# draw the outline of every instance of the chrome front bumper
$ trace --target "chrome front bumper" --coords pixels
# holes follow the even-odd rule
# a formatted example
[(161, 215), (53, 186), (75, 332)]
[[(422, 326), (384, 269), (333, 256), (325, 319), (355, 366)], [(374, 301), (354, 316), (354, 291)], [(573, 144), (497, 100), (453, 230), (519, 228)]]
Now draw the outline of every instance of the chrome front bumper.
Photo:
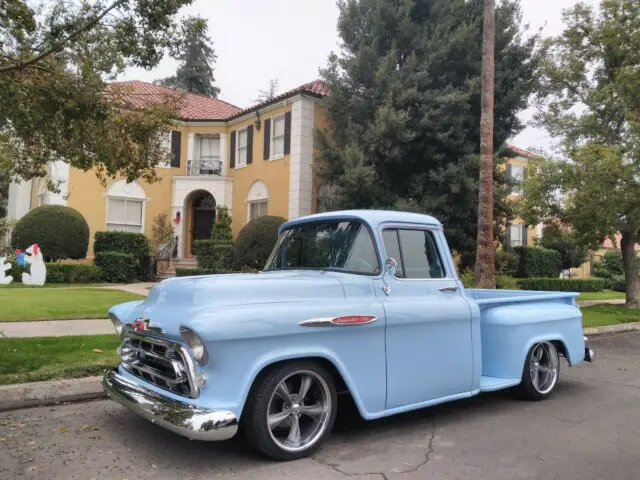
[(205, 409), (192, 405), (186, 397), (184, 402), (169, 398), (135, 383), (118, 373), (117, 368), (107, 371), (102, 381), (103, 387), (109, 397), (146, 419), (173, 432), (193, 440), (212, 441), (221, 441), (229, 439), (237, 433), (238, 427), (238, 419), (231, 411)]

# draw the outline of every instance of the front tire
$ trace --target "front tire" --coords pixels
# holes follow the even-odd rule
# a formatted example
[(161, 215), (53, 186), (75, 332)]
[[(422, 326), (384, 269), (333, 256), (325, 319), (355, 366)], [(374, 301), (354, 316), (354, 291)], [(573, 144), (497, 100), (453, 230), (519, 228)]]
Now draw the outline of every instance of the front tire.
[(541, 342), (532, 346), (527, 355), (524, 365), (522, 379), (519, 389), (521, 396), (528, 400), (538, 401), (548, 398), (553, 392), (559, 378), (559, 373), (560, 365), (558, 352), (554, 345), (550, 342)]
[(247, 401), (243, 422), (246, 435), (254, 447), (261, 453), (275, 460), (288, 461), (308, 456), (325, 440), (334, 425), (337, 409), (337, 397), (335, 384), (331, 375), (319, 363), (308, 361), (294, 361), (277, 366), (264, 375), (258, 378)]

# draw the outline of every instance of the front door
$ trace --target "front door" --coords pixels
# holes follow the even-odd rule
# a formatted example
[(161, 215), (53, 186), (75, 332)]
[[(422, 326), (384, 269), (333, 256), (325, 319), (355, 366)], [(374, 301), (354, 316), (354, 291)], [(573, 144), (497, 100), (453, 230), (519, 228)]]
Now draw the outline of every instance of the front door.
[(430, 401), (468, 392), (471, 388), (473, 372), (473, 358), (471, 328), (471, 311), (457, 284), (439, 252), (444, 251), (437, 232), (426, 229), (405, 227), (384, 228), (382, 234), (387, 258), (394, 258), (398, 264), (398, 270), (395, 276), (385, 274), (384, 280), (389, 288), (382, 298), (387, 317), (386, 347), (387, 363), (387, 409)]
[(191, 254), (195, 254), (195, 240), (205, 240), (211, 238), (212, 228), (216, 218), (216, 207), (215, 200), (212, 195), (207, 194), (194, 201), (193, 208), (192, 229)]

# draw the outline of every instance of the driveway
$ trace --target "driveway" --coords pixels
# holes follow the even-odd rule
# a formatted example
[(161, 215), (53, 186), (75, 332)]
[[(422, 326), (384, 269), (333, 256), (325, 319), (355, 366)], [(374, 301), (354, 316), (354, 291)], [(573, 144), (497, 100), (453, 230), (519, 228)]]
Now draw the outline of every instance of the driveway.
[(165, 431), (137, 417), (109, 400), (8, 412), (0, 415), (0, 478), (75, 479), (270, 479), (321, 480), (345, 479), (368, 480), (463, 479), (486, 480), (552, 479), (573, 480), (634, 480), (640, 476), (640, 332), (599, 337), (592, 342), (598, 354), (597, 364), (572, 369), (564, 368), (555, 395), (547, 401), (533, 403), (516, 400), (509, 395), (497, 393), (369, 423), (361, 421), (349, 403), (345, 403), (330, 441), (312, 458), (289, 463), (274, 463), (253, 455), (240, 439), (222, 444), (192, 442)]

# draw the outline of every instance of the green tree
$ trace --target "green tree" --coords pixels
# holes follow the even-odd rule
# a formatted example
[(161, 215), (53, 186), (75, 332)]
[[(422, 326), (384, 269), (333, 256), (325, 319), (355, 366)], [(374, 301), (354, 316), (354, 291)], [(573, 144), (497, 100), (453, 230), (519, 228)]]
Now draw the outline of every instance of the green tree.
[(586, 261), (588, 254), (588, 250), (585, 246), (580, 244), (574, 233), (566, 229), (555, 223), (545, 226), (543, 230), (542, 238), (537, 242), (540, 247), (558, 251), (561, 255), (562, 267), (563, 270), (580, 267)]
[[(317, 132), (318, 154), (314, 163), (319, 181), (319, 205), (322, 210), (342, 208), (393, 208), (430, 213), (443, 220), (451, 246), (461, 253), (462, 268), (474, 263), (477, 232), (480, 130), (483, 0), (341, 0), (338, 26), (344, 53), (339, 57), (332, 53), (322, 75), (332, 91), (326, 101), (331, 132)], [(524, 40), (519, 5), (514, 1), (504, 1), (496, 9), (494, 144), (499, 146), (522, 128), (516, 114), (527, 106), (527, 98), (535, 87), (535, 66), (531, 59), (536, 37)], [(504, 201), (509, 189), (495, 165), (494, 170), (494, 195), (496, 220), (508, 217), (509, 207)]]
[(187, 92), (199, 93), (216, 98), (220, 91), (214, 84), (213, 65), (217, 59), (212, 42), (208, 34), (208, 27), (207, 20), (197, 16), (190, 16), (184, 20), (181, 26), (180, 40), (171, 48), (171, 56), (180, 62), (176, 75), (159, 80), (158, 83)]
[(539, 106), (538, 123), (560, 139), (564, 158), (556, 161), (541, 161), (537, 173), (525, 181), (523, 211), (530, 225), (542, 220), (558, 218), (567, 222), (583, 244), (597, 248), (607, 236), (613, 238), (618, 231), (622, 236), (620, 245), (624, 262), (627, 307), (640, 308), (640, 287), (634, 249), (640, 228), (640, 198), (638, 194), (638, 180), (640, 176), (640, 73), (640, 4), (635, 0), (602, 0), (598, 13), (581, 3), (563, 13), (565, 28), (561, 35), (546, 41), (541, 51), (541, 88), (537, 98)]
[(212, 228), (211, 239), (223, 243), (231, 242), (233, 238), (231, 226), (232, 219), (229, 213), (228, 207), (225, 206), (218, 208), (216, 218)]
[(176, 44), (180, 36), (176, 28), (176, 15), (182, 6), (190, 4), (193, 0), (85, 0), (78, 2), (54, 0), (40, 6), (21, 0), (1, 0), (0, 5), (0, 169), (11, 176), (26, 179), (45, 175), (48, 161), (62, 160), (82, 170), (94, 169), (101, 177), (122, 174), (130, 180), (141, 176), (151, 181), (155, 179), (153, 167), (168, 155), (159, 134), (167, 130), (177, 110), (179, 99), (173, 98), (143, 107), (133, 102), (127, 92), (113, 84), (105, 84), (129, 67), (154, 68), (162, 58), (165, 50)]

